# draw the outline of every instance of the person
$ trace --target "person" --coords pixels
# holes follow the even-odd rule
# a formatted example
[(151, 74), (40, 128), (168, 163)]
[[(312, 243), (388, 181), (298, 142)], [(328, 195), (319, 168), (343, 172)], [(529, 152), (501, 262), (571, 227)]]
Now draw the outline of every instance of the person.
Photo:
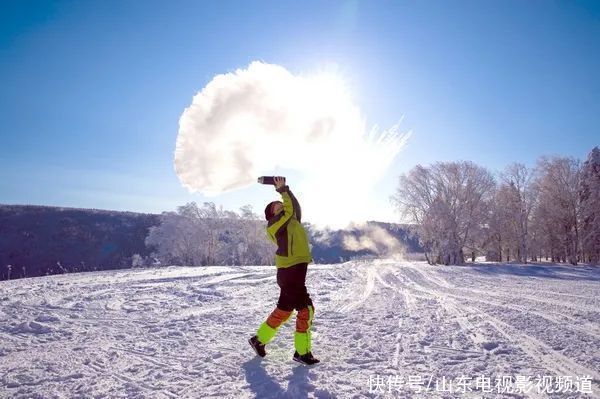
[(321, 362), (313, 356), (311, 350), (311, 328), (314, 317), (314, 306), (306, 287), (305, 282), (308, 264), (312, 259), (306, 232), (301, 223), (301, 208), (296, 198), (285, 183), (285, 179), (276, 177), (274, 183), (276, 191), (280, 193), (283, 201), (274, 201), (268, 204), (265, 209), (265, 217), (268, 222), (267, 227), (267, 237), (278, 246), (275, 255), (275, 262), (277, 269), (277, 283), (280, 288), (280, 294), (276, 307), (258, 329), (255, 335), (248, 340), (258, 356), (262, 357), (266, 355), (265, 347), (275, 336), (279, 327), (290, 318), (294, 310), (297, 310), (296, 323), (296, 330), (294, 336), (295, 353), (292, 360), (309, 365)]

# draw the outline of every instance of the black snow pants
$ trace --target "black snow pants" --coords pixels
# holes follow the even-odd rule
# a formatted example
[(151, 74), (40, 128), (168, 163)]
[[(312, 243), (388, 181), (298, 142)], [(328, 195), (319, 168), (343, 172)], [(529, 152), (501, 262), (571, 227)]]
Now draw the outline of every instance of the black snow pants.
[(277, 306), (280, 309), (285, 311), (300, 310), (309, 306), (314, 306), (307, 290), (305, 283), (308, 263), (301, 263), (285, 268), (277, 268), (277, 283), (280, 288), (280, 294)]

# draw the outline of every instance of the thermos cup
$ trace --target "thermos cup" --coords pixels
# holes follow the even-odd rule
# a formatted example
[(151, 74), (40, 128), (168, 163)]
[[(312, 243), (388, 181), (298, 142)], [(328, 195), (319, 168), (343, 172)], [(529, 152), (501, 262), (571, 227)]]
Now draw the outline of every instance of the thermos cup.
[[(273, 185), (275, 184), (274, 179), (276, 177), (281, 177), (279, 176), (260, 176), (262, 177), (258, 177), (258, 183), (262, 184)], [(284, 185), (285, 183), (285, 177), (283, 177), (284, 181)]]

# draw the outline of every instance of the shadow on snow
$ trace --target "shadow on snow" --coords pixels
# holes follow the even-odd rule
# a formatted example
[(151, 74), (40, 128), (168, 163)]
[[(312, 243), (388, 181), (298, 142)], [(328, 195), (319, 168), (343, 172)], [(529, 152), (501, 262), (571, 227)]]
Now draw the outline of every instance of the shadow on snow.
[(283, 389), (275, 377), (270, 376), (266, 371), (263, 364), (263, 359), (256, 357), (241, 365), (245, 372), (246, 380), (248, 382), (250, 389), (254, 394), (256, 398), (307, 398), (309, 392), (313, 392), (317, 398), (329, 398), (334, 397), (328, 391), (324, 390), (315, 389), (314, 385), (310, 383), (309, 378), (310, 368), (300, 365), (295, 366), (292, 370), (292, 374), (289, 378), (287, 389)]
[(573, 266), (550, 264), (551, 265), (529, 264), (489, 264), (475, 265), (474, 264), (459, 266), (447, 266), (450, 267), (463, 267), (480, 274), (488, 276), (497, 275), (507, 275), (565, 280), (588, 281), (592, 282), (596, 281), (600, 281), (600, 267), (596, 266), (584, 265)]

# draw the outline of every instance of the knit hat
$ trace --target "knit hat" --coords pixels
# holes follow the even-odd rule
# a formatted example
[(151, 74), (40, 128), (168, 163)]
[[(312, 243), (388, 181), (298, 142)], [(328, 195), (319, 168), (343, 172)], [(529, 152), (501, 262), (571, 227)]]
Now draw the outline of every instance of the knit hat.
[(273, 205), (277, 203), (279, 201), (271, 201), (266, 207), (264, 211), (265, 213), (265, 217), (267, 221), (271, 219), (274, 215), (273, 214)]

